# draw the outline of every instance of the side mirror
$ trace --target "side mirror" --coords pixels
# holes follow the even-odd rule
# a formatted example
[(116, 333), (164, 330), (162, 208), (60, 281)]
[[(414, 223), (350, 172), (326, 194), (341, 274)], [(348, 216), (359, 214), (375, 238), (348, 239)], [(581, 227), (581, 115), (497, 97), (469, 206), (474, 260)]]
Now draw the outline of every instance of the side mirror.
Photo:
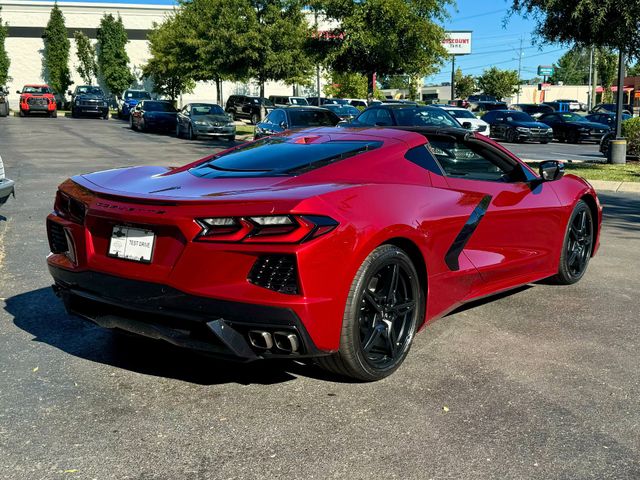
[(462, 127), (469, 130), (472, 129), (472, 123), (467, 121), (462, 123)]
[(558, 161), (552, 160), (541, 162), (539, 166), (539, 175), (543, 181), (554, 181), (559, 179), (563, 176), (565, 172), (565, 168), (563, 163)]
[(16, 94), (20, 95), (21, 93), (21, 91), (20, 90), (16, 90)]
[(67, 93), (69, 96), (72, 96), (73, 94), (71, 90), (68, 90)]

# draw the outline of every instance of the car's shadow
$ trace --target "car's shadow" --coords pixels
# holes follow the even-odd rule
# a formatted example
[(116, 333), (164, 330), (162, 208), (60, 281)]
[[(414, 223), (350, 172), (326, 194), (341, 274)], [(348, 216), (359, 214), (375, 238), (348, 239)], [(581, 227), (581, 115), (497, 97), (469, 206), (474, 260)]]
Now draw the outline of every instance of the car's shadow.
[(322, 370), (311, 362), (302, 362), (286, 360), (259, 361), (246, 364), (216, 359), (158, 341), (137, 337), (131, 337), (104, 329), (66, 313), (61, 301), (55, 296), (50, 288), (42, 288), (5, 299), (5, 310), (14, 317), (14, 325), (34, 336), (33, 341), (45, 343), (66, 353), (84, 359), (143, 374), (176, 379), (196, 384), (211, 385), (230, 383), (270, 385), (294, 380), (299, 376), (325, 380), (351, 383), (350, 379), (334, 376)]

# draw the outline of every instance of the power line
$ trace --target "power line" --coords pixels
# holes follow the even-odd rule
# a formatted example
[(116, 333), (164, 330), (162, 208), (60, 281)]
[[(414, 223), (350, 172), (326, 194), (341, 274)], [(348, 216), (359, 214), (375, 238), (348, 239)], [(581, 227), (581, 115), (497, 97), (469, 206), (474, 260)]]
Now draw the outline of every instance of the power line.
[(493, 15), (497, 13), (504, 12), (506, 13), (507, 9), (503, 8), (504, 9), (500, 9), (479, 14), (463, 17), (458, 17), (454, 20), (447, 23), (456, 23), (460, 21), (487, 16)]

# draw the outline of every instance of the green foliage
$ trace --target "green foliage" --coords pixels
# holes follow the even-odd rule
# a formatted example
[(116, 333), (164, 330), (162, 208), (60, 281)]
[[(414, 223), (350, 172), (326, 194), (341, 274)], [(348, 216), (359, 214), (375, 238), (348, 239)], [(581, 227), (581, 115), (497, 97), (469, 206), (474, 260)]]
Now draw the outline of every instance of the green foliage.
[(343, 73), (333, 72), (331, 76), (331, 83), (324, 86), (324, 93), (327, 95), (339, 98), (366, 98), (367, 94), (367, 79), (362, 74), (356, 73)]
[(321, 11), (322, 15), (340, 25), (333, 33), (344, 38), (331, 42), (326, 42), (324, 52), (327, 64), (332, 70), (340, 72), (358, 72), (371, 79), (374, 72), (380, 77), (391, 75), (414, 75), (422, 77), (436, 72), (446, 56), (446, 52), (441, 45), (445, 33), (439, 23), (447, 18), (446, 8), (452, 0), (416, 0), (412, 1), (400, 0), (317, 0), (315, 7)]
[(491, 68), (484, 70), (483, 74), (477, 78), (477, 82), (478, 88), (488, 95), (492, 95), (499, 100), (517, 93), (520, 81), (516, 70), (502, 70), (492, 66)]
[(77, 57), (79, 62), (76, 70), (81, 77), (84, 83), (88, 84), (92, 83), (93, 78), (97, 76), (98, 68), (95, 57), (95, 50), (88, 36), (80, 31), (76, 31), (74, 34), (74, 38), (76, 45)]
[(622, 136), (627, 139), (627, 154), (629, 155), (640, 156), (640, 117), (635, 117), (622, 122)]
[(640, 62), (636, 61), (637, 62), (633, 65), (628, 66), (627, 71), (627, 76), (640, 76)]
[(638, 12), (640, 12), (640, 0), (628, 0), (622, 4), (616, 0), (512, 0), (512, 11), (536, 19), (538, 33), (544, 40), (551, 43), (575, 44), (580, 47), (594, 46), (625, 50), (630, 56), (636, 58), (640, 56), (640, 35), (638, 35)]
[(183, 93), (192, 91), (195, 86), (193, 77), (195, 68), (188, 59), (184, 57), (183, 30), (184, 26), (176, 15), (168, 18), (160, 25), (154, 25), (148, 37), (151, 56), (148, 62), (143, 68), (143, 76), (153, 81), (153, 91), (160, 95), (167, 96), (173, 100)]
[(67, 31), (64, 17), (56, 2), (51, 11), (49, 20), (43, 34), (44, 48), (43, 62), (44, 66), (44, 77), (54, 92), (60, 96), (64, 96), (68, 86), (72, 83), (68, 64), (69, 60), (70, 41), (67, 36)]
[(118, 94), (129, 87), (135, 79), (128, 66), (129, 60), (125, 47), (128, 42), (127, 34), (120, 16), (116, 19), (112, 14), (105, 14), (102, 18), (97, 33), (97, 63), (100, 76), (109, 91), (112, 93)]
[(476, 91), (476, 79), (471, 75), (464, 75), (461, 69), (457, 68), (454, 76), (455, 82), (455, 93), (454, 98), (466, 99)]
[(549, 78), (552, 84), (556, 84), (562, 82), (567, 85), (588, 85), (590, 57), (590, 49), (581, 47), (574, 47), (564, 54), (560, 58), (555, 66), (554, 74)]
[(618, 60), (618, 56), (609, 49), (598, 49), (597, 60), (598, 83), (605, 89), (601, 100), (604, 102), (614, 101), (614, 95), (609, 88), (616, 82), (617, 76)]
[(3, 23), (1, 13), (2, 7), (0, 4), (0, 85), (3, 86), (6, 84), (9, 78), (8, 73), (10, 65), (10, 60), (6, 51), (5, 46), (5, 40), (8, 35), (8, 24)]

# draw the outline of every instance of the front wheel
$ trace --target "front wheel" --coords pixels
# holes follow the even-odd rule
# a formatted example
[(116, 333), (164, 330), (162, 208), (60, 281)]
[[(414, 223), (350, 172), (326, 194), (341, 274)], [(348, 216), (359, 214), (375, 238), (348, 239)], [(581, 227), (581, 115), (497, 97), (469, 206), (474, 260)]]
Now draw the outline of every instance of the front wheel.
[(259, 115), (254, 113), (254, 114), (251, 115), (251, 122), (253, 125), (257, 125), (260, 121), (260, 119)]
[(391, 245), (382, 245), (374, 250), (365, 260), (356, 274), (351, 286), (347, 300), (343, 321), (339, 351), (329, 356), (319, 358), (318, 363), (324, 368), (335, 373), (351, 377), (361, 381), (375, 381), (384, 378), (397, 370), (407, 356), (414, 336), (420, 321), (423, 317), (425, 304), (423, 291), (415, 267), (406, 253), (398, 247)]
[(512, 129), (510, 129), (507, 131), (506, 138), (507, 142), (512, 143), (517, 143), (518, 141), (518, 136), (516, 132)]
[(569, 220), (565, 235), (559, 266), (558, 273), (552, 279), (556, 284), (567, 285), (575, 283), (580, 280), (586, 271), (591, 255), (593, 249), (594, 235), (594, 230), (593, 217), (590, 209), (584, 201), (580, 200), (576, 205)]

